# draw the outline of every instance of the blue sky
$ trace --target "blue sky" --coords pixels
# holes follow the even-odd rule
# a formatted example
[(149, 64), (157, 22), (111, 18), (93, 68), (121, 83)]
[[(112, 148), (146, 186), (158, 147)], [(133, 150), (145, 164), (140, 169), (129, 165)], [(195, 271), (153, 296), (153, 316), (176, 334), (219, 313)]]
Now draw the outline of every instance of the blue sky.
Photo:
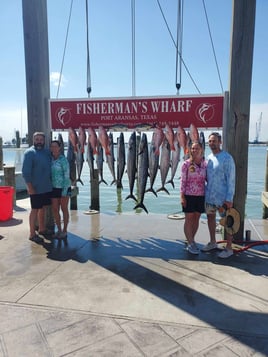
[[(131, 0), (89, 0), (89, 27), (92, 97), (123, 97), (132, 95)], [(176, 50), (160, 11), (157, 0), (136, 0), (135, 57), (135, 91), (137, 96), (176, 95), (175, 79)], [(24, 51), (21, 0), (2, 0), (0, 16), (0, 44), (1, 48), (0, 65), (0, 116), (1, 126), (0, 135), (5, 141), (14, 137), (14, 130), (21, 130), (23, 135), (27, 132), (27, 120)], [(185, 0), (184, 5), (182, 57), (201, 94), (217, 94), (222, 92), (211, 45), (202, 0)], [(62, 75), (62, 84), (59, 91), (59, 98), (80, 98), (87, 97), (86, 86), (86, 33), (85, 0), (74, 0), (73, 5), (68, 39)], [(262, 129), (259, 140), (268, 140), (268, 73), (267, 69), (268, 57), (267, 24), (268, 0), (257, 0), (251, 104), (250, 139), (254, 139), (256, 123), (262, 111)], [(205, 0), (207, 13), (224, 91), (229, 88), (229, 68), (232, 9), (232, 0)], [(47, 0), (48, 15), (49, 53), (51, 80), (50, 94), (52, 98), (56, 98), (58, 78), (61, 66), (71, 0)], [(177, 10), (177, 0), (159, 0), (172, 34), (176, 40)], [(183, 65), (180, 95), (194, 95), (198, 93)]]

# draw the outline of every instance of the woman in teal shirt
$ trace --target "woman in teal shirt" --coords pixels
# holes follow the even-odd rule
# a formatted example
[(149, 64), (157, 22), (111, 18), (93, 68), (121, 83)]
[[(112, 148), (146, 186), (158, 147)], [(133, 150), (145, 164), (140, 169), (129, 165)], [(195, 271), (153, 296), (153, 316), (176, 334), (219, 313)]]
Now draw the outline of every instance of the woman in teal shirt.
[[(51, 143), (50, 148), (52, 155), (51, 170), (52, 184), (53, 188), (52, 193), (52, 204), (53, 214), (57, 228), (57, 231), (53, 237), (61, 239), (67, 238), (67, 228), (69, 220), (69, 213), (68, 206), (71, 189), (70, 173), (69, 164), (65, 156), (61, 154), (61, 143), (57, 140), (53, 140)], [(61, 227), (61, 223), (60, 208), (63, 216), (63, 227)]]

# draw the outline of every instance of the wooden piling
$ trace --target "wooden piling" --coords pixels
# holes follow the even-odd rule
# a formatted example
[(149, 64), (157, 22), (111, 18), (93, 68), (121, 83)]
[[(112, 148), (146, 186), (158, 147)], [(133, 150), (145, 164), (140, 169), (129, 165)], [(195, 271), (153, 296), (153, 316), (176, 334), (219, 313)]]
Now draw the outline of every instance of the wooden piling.
[(99, 211), (100, 207), (99, 190), (98, 171), (99, 170), (95, 169), (93, 171), (93, 175), (91, 175), (91, 180), (90, 184), (91, 192), (91, 202), (90, 209)]

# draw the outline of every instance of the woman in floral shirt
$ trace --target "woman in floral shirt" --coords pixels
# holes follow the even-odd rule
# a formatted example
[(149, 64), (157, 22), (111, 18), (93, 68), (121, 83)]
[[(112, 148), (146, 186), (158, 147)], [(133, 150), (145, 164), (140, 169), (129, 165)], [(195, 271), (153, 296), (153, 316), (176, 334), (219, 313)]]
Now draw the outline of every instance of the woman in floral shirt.
[(205, 212), (205, 193), (206, 171), (206, 164), (204, 157), (203, 149), (201, 143), (197, 142), (193, 142), (190, 151), (190, 158), (183, 163), (181, 171), (181, 189), (180, 187), (182, 208), (185, 213), (184, 233), (188, 242), (188, 251), (193, 254), (198, 254), (199, 250), (194, 239), (199, 225), (199, 221), (201, 213)]
[[(71, 190), (70, 185), (71, 187), (69, 164), (65, 156), (61, 154), (61, 145), (58, 140), (54, 140), (51, 142), (50, 149), (52, 154), (51, 171), (53, 191), (52, 192), (52, 204), (53, 214), (57, 228), (58, 229), (54, 236), (56, 238), (63, 239), (67, 237), (67, 228), (69, 220), (69, 215), (68, 206)], [(60, 208), (63, 215), (63, 229), (61, 226)]]

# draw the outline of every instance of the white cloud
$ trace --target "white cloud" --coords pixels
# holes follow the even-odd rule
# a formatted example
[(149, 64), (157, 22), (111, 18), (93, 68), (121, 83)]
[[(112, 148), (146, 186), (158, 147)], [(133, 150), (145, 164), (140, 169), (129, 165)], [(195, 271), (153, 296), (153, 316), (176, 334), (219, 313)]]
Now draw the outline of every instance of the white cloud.
[(58, 87), (60, 82), (60, 87), (64, 87), (67, 81), (62, 73), (62, 75), (60, 75), (60, 72), (51, 72), (50, 77), (50, 82), (53, 86)]

